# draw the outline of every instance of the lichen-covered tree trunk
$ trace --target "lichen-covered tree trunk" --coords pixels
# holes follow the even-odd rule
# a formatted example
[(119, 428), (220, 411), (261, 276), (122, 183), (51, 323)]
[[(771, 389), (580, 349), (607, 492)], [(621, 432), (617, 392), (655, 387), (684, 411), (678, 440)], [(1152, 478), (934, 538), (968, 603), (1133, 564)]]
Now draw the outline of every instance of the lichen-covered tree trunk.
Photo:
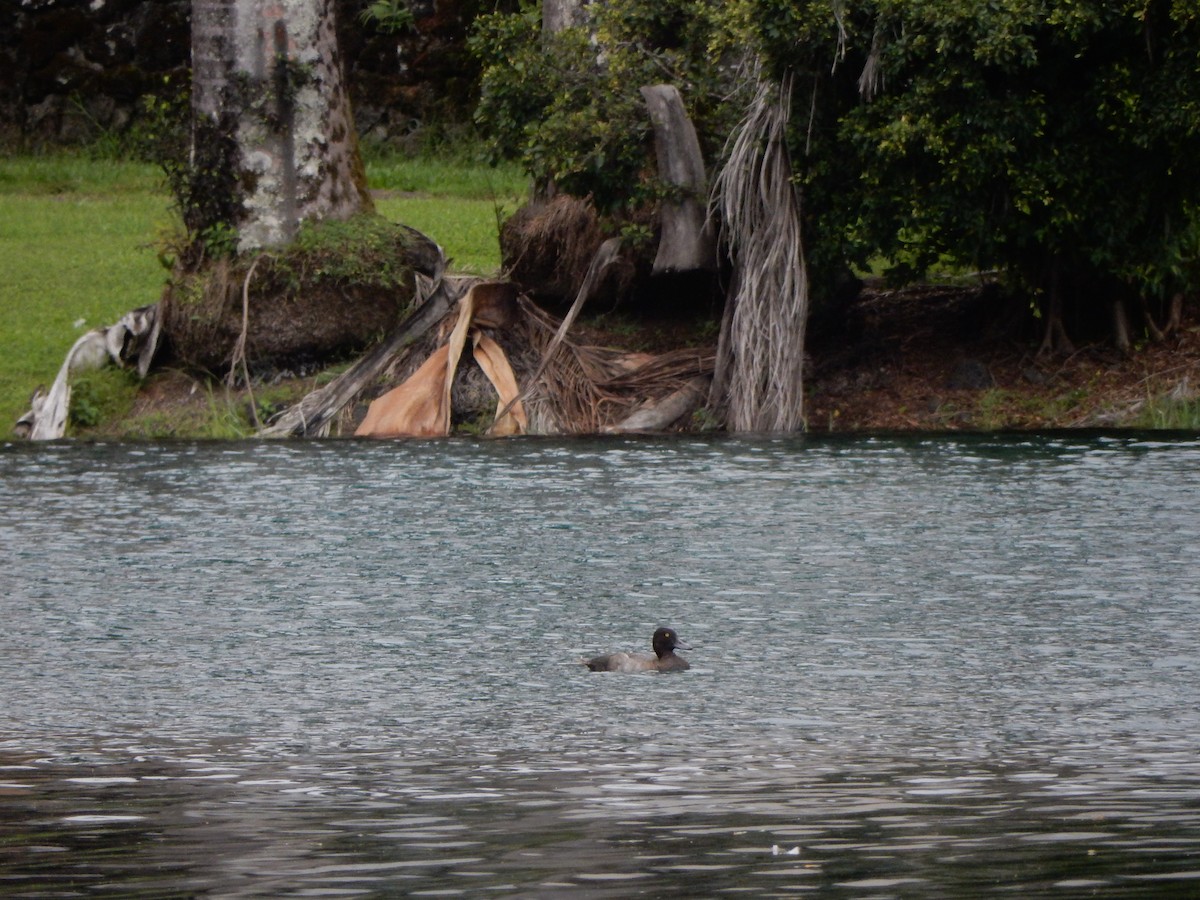
[(337, 46), (333, 0), (193, 0), (193, 168), (200, 182), (193, 192), (193, 220), (187, 224), (197, 232), (224, 223), (237, 229), (240, 252), (287, 243), (304, 220), (343, 219), (371, 208)]

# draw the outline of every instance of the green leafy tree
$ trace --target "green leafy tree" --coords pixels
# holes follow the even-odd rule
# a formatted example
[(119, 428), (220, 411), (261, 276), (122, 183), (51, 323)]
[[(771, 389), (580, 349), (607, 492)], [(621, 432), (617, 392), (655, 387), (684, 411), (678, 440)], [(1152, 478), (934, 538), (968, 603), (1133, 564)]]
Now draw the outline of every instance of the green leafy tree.
[(1200, 176), (1200, 7), (1192, 0), (991, 0), (740, 0), (728, 4), (700, 0), (616, 0), (589, 5), (589, 25), (544, 35), (537, 4), (526, 2), (517, 12), (480, 17), (471, 45), (484, 66), (477, 118), (498, 154), (521, 157), (534, 178), (613, 210), (638, 203), (656, 190), (648, 159), (649, 126), (636, 88), (661, 80), (678, 85), (688, 103), (708, 159), (715, 165), (746, 100), (737, 90), (737, 61), (760, 53), (775, 76), (793, 75), (792, 157), (804, 198), (807, 250), (818, 299), (844, 267), (883, 260), (897, 282), (921, 277), (935, 264), (1002, 272), (1013, 286), (1039, 299), (1048, 323), (1059, 322), (1059, 302), (1107, 322), (1110, 301), (1137, 297), (1160, 301), (1195, 288), (1200, 276)]
[(649, 159), (651, 127), (639, 87), (666, 82), (680, 88), (709, 158), (717, 156), (738, 112), (730, 100), (735, 49), (727, 39), (732, 12), (745, 6), (708, 0), (613, 0), (588, 6), (589, 24), (545, 33), (538, 3), (524, 2), (517, 12), (485, 15), (477, 19), (470, 47), (482, 64), (481, 93), (476, 118), (497, 156), (521, 159), (537, 183), (580, 196), (590, 196), (603, 212), (638, 205), (657, 191)]
[(794, 143), (803, 174), (816, 258), (827, 264), (840, 256), (859, 262), (882, 254), (900, 279), (918, 276), (939, 259), (981, 269), (1002, 269), (1020, 285), (1047, 298), (1052, 318), (1060, 297), (1086, 312), (1098, 312), (1123, 294), (1162, 297), (1196, 286), (1200, 187), (1194, 164), (1200, 153), (1200, 13), (1193, 2), (1161, 0), (1078, 0), (1074, 2), (913, 0), (755, 0), (763, 45), (773, 69), (803, 74), (814, 91), (799, 90)]

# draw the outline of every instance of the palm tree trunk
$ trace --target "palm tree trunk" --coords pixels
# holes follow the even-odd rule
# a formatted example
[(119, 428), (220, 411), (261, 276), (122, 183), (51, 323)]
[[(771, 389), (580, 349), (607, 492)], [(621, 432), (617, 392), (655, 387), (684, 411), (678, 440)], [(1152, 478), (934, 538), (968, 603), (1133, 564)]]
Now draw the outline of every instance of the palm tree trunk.
[(724, 239), (734, 266), (733, 287), (727, 298), (710, 401), (732, 431), (793, 432), (805, 427), (803, 376), (806, 326), (809, 300), (809, 281), (804, 251), (800, 198), (794, 186), (785, 141), (791, 98), (790, 77), (778, 85), (759, 78), (755, 69), (756, 95), (734, 140), (730, 156), (714, 183), (715, 205), (722, 215)]

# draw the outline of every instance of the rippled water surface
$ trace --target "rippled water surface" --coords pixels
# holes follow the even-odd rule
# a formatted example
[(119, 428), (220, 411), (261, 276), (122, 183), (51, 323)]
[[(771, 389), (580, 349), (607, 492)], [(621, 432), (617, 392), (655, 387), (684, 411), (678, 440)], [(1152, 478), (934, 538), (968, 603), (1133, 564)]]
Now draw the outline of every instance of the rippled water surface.
[[(0, 896), (797, 896), (1200, 896), (1200, 440), (1133, 436), (817, 440), (665, 440), (0, 446)], [(589, 674), (578, 659), (606, 649), (646, 649), (655, 626), (670, 623), (693, 645), (690, 672), (671, 675)]]

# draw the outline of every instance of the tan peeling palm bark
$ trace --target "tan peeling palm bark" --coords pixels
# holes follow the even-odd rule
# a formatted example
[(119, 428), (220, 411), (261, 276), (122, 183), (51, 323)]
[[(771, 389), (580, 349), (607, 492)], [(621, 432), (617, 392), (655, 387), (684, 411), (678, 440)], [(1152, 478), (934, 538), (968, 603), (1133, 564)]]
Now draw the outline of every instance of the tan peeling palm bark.
[(405, 382), (373, 401), (355, 434), (361, 437), (400, 437), (445, 436), (450, 433), (451, 415), (451, 387), (467, 338), (471, 338), (474, 357), (497, 392), (497, 414), (489, 432), (500, 437), (524, 433), (528, 428), (528, 421), (521, 402), (516, 378), (504, 352), (495, 341), (477, 329), (488, 312), (477, 308), (477, 298), (482, 296), (484, 304), (493, 293), (506, 293), (506, 286), (485, 283), (472, 287), (459, 302), (459, 310), (454, 327), (446, 343), (437, 348)]

